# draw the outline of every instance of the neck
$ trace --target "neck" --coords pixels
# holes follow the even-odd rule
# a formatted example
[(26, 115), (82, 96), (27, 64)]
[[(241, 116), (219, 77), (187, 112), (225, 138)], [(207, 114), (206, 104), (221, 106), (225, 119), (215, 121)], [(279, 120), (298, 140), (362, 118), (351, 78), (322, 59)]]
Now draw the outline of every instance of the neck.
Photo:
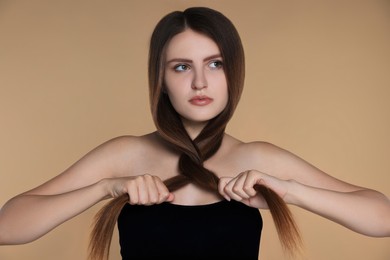
[(194, 140), (200, 133), (206, 125), (207, 125), (208, 121), (200, 122), (189, 121), (183, 118), (182, 117), (182, 122), (185, 129), (192, 140)]

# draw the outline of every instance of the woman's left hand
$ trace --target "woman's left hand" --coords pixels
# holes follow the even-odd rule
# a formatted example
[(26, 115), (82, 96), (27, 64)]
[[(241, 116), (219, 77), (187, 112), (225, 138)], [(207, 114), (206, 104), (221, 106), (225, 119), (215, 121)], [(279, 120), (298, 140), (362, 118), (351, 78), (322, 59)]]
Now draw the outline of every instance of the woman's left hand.
[(257, 208), (267, 209), (268, 205), (264, 199), (253, 187), (257, 184), (264, 185), (276, 192), (283, 200), (287, 194), (288, 188), (288, 181), (282, 180), (256, 170), (249, 170), (238, 174), (235, 178), (229, 177), (221, 177), (218, 186), (219, 192), (224, 198), (228, 200), (232, 199), (243, 203), (249, 206)]

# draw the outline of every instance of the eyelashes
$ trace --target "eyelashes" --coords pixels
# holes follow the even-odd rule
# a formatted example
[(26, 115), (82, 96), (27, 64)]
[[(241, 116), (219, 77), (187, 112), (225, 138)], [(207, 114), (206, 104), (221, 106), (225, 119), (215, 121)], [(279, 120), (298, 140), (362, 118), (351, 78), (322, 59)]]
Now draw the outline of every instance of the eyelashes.
[[(187, 63), (178, 63), (173, 66), (173, 70), (176, 72), (183, 72), (187, 71), (191, 69), (191, 65)], [(223, 67), (223, 62), (220, 60), (211, 60), (207, 65), (211, 70), (215, 70), (222, 69)]]
[(209, 63), (209, 67), (214, 69), (218, 69), (223, 67), (223, 65), (222, 61), (218, 60), (214, 61), (213, 61)]
[(177, 65), (176, 65), (173, 67), (174, 71), (179, 72), (181, 72), (186, 71), (190, 69), (190, 66), (189, 66), (185, 64), (179, 64)]

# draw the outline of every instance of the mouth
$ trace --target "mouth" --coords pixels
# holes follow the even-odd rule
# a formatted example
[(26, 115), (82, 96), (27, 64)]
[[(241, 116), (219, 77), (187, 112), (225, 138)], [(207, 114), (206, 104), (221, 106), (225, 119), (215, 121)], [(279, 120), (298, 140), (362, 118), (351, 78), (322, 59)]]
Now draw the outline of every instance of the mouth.
[(213, 100), (213, 99), (207, 96), (195, 96), (193, 97), (188, 101), (192, 104), (198, 106), (204, 106), (210, 104)]

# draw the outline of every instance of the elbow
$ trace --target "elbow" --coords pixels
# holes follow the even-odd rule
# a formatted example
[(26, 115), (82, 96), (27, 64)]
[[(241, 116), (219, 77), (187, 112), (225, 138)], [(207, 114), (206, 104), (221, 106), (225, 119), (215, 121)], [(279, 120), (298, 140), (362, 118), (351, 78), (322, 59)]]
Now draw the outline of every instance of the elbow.
[(388, 223), (384, 223), (386, 224), (379, 227), (375, 230), (364, 235), (366, 235), (372, 237), (382, 238), (389, 237), (390, 237), (390, 219), (388, 219)]
[(381, 238), (390, 237), (390, 224), (387, 224), (387, 226), (383, 226), (376, 228), (378, 229), (373, 229), (373, 230), (369, 232), (363, 233), (364, 235), (377, 238)]
[(382, 208), (382, 210), (379, 210), (377, 215), (376, 216), (372, 221), (373, 226), (370, 233), (366, 234), (366, 235), (374, 237), (390, 237), (390, 203), (387, 204), (387, 205)]
[(4, 207), (2, 208), (0, 208), (0, 246), (3, 245), (9, 245), (13, 244), (10, 237), (9, 231), (7, 227), (9, 226), (9, 223), (6, 223), (6, 222), (4, 214)]
[(390, 200), (386, 196), (382, 195), (384, 194), (376, 193), (380, 195), (380, 199), (375, 201), (371, 201), (369, 206), (367, 206), (364, 213), (364, 217), (358, 219), (353, 226), (355, 227), (350, 226), (350, 228), (356, 232), (366, 236), (373, 237), (379, 237), (377, 238), (386, 237), (390, 237)]
[(11, 235), (6, 231), (0, 227), (0, 246), (11, 245), (19, 245), (28, 243), (34, 241), (32, 240), (24, 240), (17, 237)]
[(0, 246), (4, 245), (8, 245), (10, 243), (7, 243), (7, 235), (6, 237), (7, 232), (4, 227), (4, 225), (2, 220), (2, 216), (1, 207), (0, 209)]
[(390, 237), (390, 199), (382, 193), (377, 193), (379, 194), (380, 202), (376, 208), (372, 209), (372, 214), (373, 212), (372, 218), (368, 220), (372, 223), (372, 228), (371, 232), (369, 232), (368, 236), (377, 237)]
[(384, 224), (384, 233), (382, 237), (390, 237), (390, 210), (389, 208), (387, 216), (385, 217), (384, 218), (385, 223)]
[(5, 227), (4, 229), (4, 224), (3, 226), (0, 220), (0, 246), (5, 245), (11, 245), (16, 243), (12, 243), (12, 241), (7, 230), (6, 229)]
[(7, 245), (13, 245), (24, 244), (32, 241), (26, 240), (21, 239), (20, 235), (17, 235), (17, 233), (14, 233), (16, 232), (9, 227), (12, 226), (12, 225), (3, 219), (1, 217), (1, 211), (0, 214), (0, 246)]
[(8, 237), (7, 238), (7, 233), (5, 229), (3, 228), (1, 224), (0, 225), (0, 246), (5, 245), (10, 245), (12, 244)]
[(0, 246), (11, 245), (11, 243), (7, 242), (7, 241), (0, 233)]
[(383, 232), (381, 236), (382, 237), (390, 237), (390, 201), (386, 196), (385, 198), (385, 205), (383, 211), (384, 212), (382, 216), (380, 218), (382, 221), (383, 225), (382, 230), (383, 228)]
[(0, 221), (0, 246), (7, 245), (18, 245), (30, 243), (38, 238), (30, 235), (23, 234), (22, 232), (11, 229), (8, 227), (10, 226), (5, 223), (1, 223), (1, 218)]

